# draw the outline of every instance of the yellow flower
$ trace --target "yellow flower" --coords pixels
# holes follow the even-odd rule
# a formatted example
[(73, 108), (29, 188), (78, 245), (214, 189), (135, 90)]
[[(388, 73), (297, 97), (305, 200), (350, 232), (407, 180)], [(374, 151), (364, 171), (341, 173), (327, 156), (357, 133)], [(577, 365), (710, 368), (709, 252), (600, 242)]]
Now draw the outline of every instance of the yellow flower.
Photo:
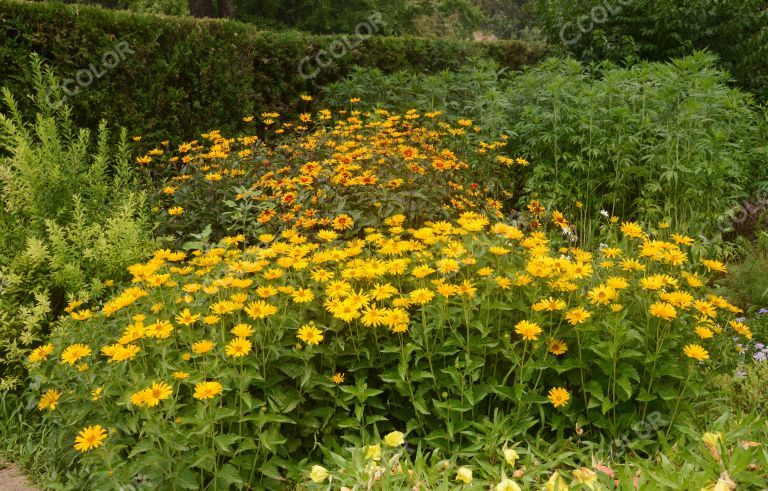
[(30, 354), (28, 358), (30, 362), (34, 363), (38, 361), (46, 359), (52, 353), (53, 349), (53, 345), (49, 343), (49, 344), (44, 345), (34, 349)]
[(709, 359), (709, 355), (708, 351), (701, 346), (697, 344), (687, 344), (683, 350), (685, 355), (691, 358), (701, 361)]
[(164, 382), (157, 383), (153, 383), (151, 387), (144, 390), (145, 394), (144, 404), (149, 407), (154, 407), (158, 405), (160, 401), (170, 398), (172, 391), (171, 386)]
[(104, 440), (107, 436), (106, 430), (99, 425), (93, 425), (85, 428), (78, 434), (75, 440), (74, 448), (81, 452), (86, 452), (92, 449), (100, 447), (104, 444)]
[(248, 305), (244, 310), (251, 318), (256, 319), (264, 318), (274, 314), (277, 312), (277, 307), (274, 306), (263, 301), (256, 301), (248, 304)]
[[(582, 467), (573, 471), (572, 472), (573, 476), (579, 483), (584, 484), (591, 485), (597, 481), (597, 476), (595, 472), (590, 469), (585, 467)], [(589, 486), (589, 489), (594, 489), (594, 486)]]
[(56, 409), (56, 406), (61, 396), (61, 392), (54, 389), (52, 389), (47, 391), (42, 395), (38, 405), (38, 409), (42, 411), (48, 409), (52, 411)]
[(618, 296), (616, 290), (606, 285), (600, 285), (595, 287), (588, 292), (588, 296), (593, 304), (600, 305), (606, 305), (612, 301)]
[(252, 345), (250, 341), (243, 337), (238, 337), (227, 344), (225, 352), (229, 356), (235, 358), (242, 357), (248, 354), (252, 350)]
[(664, 302), (656, 302), (649, 307), (649, 313), (653, 316), (666, 320), (670, 320), (676, 318), (677, 314), (676, 310), (671, 304)]
[(538, 339), (538, 336), (542, 331), (541, 327), (535, 323), (524, 320), (517, 323), (515, 327), (515, 332), (523, 337), (524, 340), (531, 341)]
[(384, 438), (384, 442), (387, 446), (392, 447), (397, 447), (401, 446), (404, 442), (404, 433), (398, 431), (394, 431), (387, 434)]
[(345, 379), (345, 375), (340, 372), (336, 372), (331, 378), (331, 379), (334, 383), (338, 385), (343, 383)]
[(637, 223), (633, 222), (623, 222), (620, 228), (621, 232), (626, 236), (636, 238), (641, 238), (645, 235), (642, 229)]
[(214, 343), (208, 340), (202, 340), (192, 344), (191, 348), (194, 353), (199, 354), (204, 354), (210, 351), (214, 348)]
[(303, 326), (299, 330), (297, 336), (299, 340), (303, 341), (309, 345), (319, 345), (324, 338), (322, 331), (316, 328), (314, 324), (311, 322)]
[(708, 327), (705, 325), (699, 325), (695, 327), (694, 331), (699, 338), (703, 340), (704, 339), (712, 338), (714, 335), (713, 331)]
[(190, 375), (189, 373), (181, 371), (177, 371), (172, 374), (172, 377), (177, 380), (183, 380), (189, 377)]
[(332, 227), (336, 230), (342, 231), (346, 230), (350, 228), (354, 225), (354, 220), (350, 216), (345, 214), (341, 214), (334, 218), (332, 223)]
[(504, 457), (507, 464), (514, 467), (516, 462), (519, 458), (519, 456), (515, 449), (509, 448), (504, 448), (503, 451)]
[(553, 339), (555, 338), (549, 340), (547, 344), (549, 352), (555, 355), (559, 355), (564, 354), (567, 350), (567, 344), (563, 341), (559, 339)]
[(567, 483), (563, 477), (556, 471), (550, 476), (549, 481), (545, 482), (544, 491), (569, 491), (569, 487)]
[(569, 392), (564, 388), (558, 387), (550, 389), (548, 394), (548, 398), (553, 405), (557, 408), (561, 407), (566, 405), (570, 398)]
[(70, 365), (74, 365), (80, 359), (91, 354), (91, 348), (83, 344), (73, 344), (64, 350), (61, 355), (61, 361)]
[(580, 324), (584, 322), (591, 317), (591, 313), (582, 307), (577, 307), (572, 309), (571, 309), (566, 313), (565, 318), (569, 324), (574, 325)]
[(73, 312), (69, 315), (75, 320), (82, 321), (89, 319), (93, 316), (93, 312), (89, 309), (84, 309), (86, 310), (75, 311), (77, 312)]
[(184, 213), (184, 209), (180, 206), (176, 206), (169, 209), (168, 210), (168, 214), (172, 216), (178, 216)]
[(196, 322), (201, 318), (200, 314), (192, 314), (188, 308), (185, 308), (180, 314), (175, 317), (176, 322), (182, 325), (188, 326)]
[(380, 445), (376, 444), (377, 445), (370, 445), (366, 447), (366, 459), (374, 460), (376, 461), (381, 460), (382, 450)]
[(705, 260), (707, 259), (701, 261), (703, 265), (707, 268), (708, 271), (723, 272), (723, 273), (727, 272), (727, 269), (723, 263), (719, 261), (713, 260)]
[(194, 393), (193, 397), (199, 400), (211, 399), (217, 395), (222, 393), (223, 389), (220, 383), (213, 381), (204, 381), (196, 384)]
[(466, 467), (460, 467), (457, 472), (455, 480), (461, 481), (467, 484), (471, 483), (473, 479), (472, 470)]
[(312, 301), (314, 298), (314, 293), (309, 289), (305, 288), (301, 288), (292, 292), (291, 295), (295, 303), (306, 303)]
[(522, 491), (519, 485), (515, 482), (509, 479), (505, 478), (495, 486), (495, 491)]
[(314, 465), (311, 469), (310, 476), (311, 480), (316, 483), (322, 483), (328, 478), (329, 474), (327, 470), (323, 467), (318, 465)]
[(247, 324), (242, 323), (233, 327), (230, 331), (234, 336), (241, 338), (246, 338), (252, 335), (254, 331), (253, 327)]

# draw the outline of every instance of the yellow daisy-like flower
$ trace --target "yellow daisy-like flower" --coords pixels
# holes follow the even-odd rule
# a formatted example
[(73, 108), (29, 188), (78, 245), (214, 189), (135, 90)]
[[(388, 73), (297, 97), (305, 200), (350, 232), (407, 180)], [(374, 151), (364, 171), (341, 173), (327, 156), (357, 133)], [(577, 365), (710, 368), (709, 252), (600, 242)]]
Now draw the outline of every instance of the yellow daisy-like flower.
[(312, 322), (301, 327), (298, 331), (297, 338), (302, 341), (303, 341), (309, 345), (318, 345), (323, 341), (324, 337), (321, 330), (315, 327), (315, 326)]
[(208, 340), (202, 340), (194, 343), (191, 347), (192, 351), (197, 354), (204, 354), (210, 351), (214, 348), (214, 343)]
[(571, 309), (566, 313), (565, 318), (569, 324), (574, 325), (580, 324), (584, 322), (591, 317), (591, 313), (582, 307), (577, 307), (572, 309)]
[(52, 411), (56, 409), (57, 404), (61, 396), (61, 391), (54, 389), (46, 391), (42, 396), (38, 404), (38, 409), (42, 411), (47, 409)]
[(548, 398), (554, 407), (558, 408), (566, 405), (570, 398), (570, 393), (564, 388), (559, 387), (551, 388), (548, 394)]
[(252, 343), (244, 337), (238, 337), (227, 344), (225, 352), (229, 356), (235, 358), (242, 357), (246, 355), (251, 352), (252, 347)]
[(649, 311), (651, 315), (665, 320), (669, 320), (673, 319), (677, 317), (677, 312), (675, 308), (670, 304), (665, 302), (656, 302), (650, 306)]
[(691, 358), (701, 361), (709, 359), (709, 355), (708, 351), (701, 346), (697, 344), (689, 344), (684, 347), (683, 351), (685, 355)]
[(547, 344), (548, 350), (551, 353), (558, 356), (567, 352), (567, 345), (563, 340), (553, 338), (549, 340)]
[(51, 343), (44, 345), (34, 349), (28, 357), (28, 360), (33, 363), (42, 360), (46, 359), (52, 353), (54, 346)]
[(217, 395), (221, 394), (223, 392), (223, 388), (221, 384), (217, 382), (213, 381), (204, 381), (196, 384), (194, 393), (193, 397), (199, 400), (211, 399)]
[(62, 362), (70, 365), (74, 365), (80, 359), (91, 354), (91, 348), (83, 344), (73, 344), (65, 349), (62, 353), (60, 358)]
[(336, 372), (331, 378), (331, 379), (334, 383), (338, 385), (343, 383), (345, 379), (345, 375), (340, 372)]
[(311, 289), (305, 288), (297, 289), (291, 293), (292, 300), (296, 303), (308, 303), (314, 299), (314, 295)]
[(277, 307), (274, 306), (263, 301), (256, 301), (248, 304), (248, 305), (244, 310), (251, 318), (256, 319), (265, 318), (274, 314), (277, 312)]
[(524, 340), (529, 341), (533, 341), (537, 339), (539, 335), (542, 331), (541, 327), (535, 323), (524, 320), (517, 323), (515, 327), (515, 332), (523, 337)]
[(176, 323), (183, 325), (188, 326), (193, 324), (199, 320), (201, 316), (200, 314), (192, 314), (188, 308), (185, 308), (180, 314), (175, 317)]
[(108, 435), (106, 431), (101, 425), (93, 425), (85, 428), (79, 433), (75, 439), (75, 443), (74, 448), (81, 452), (86, 452), (92, 449), (100, 447), (104, 445), (104, 441)]
[(254, 331), (253, 327), (247, 324), (242, 323), (233, 327), (230, 331), (234, 336), (241, 338), (246, 338), (252, 335)]
[(153, 383), (151, 387), (144, 390), (145, 394), (144, 403), (147, 407), (155, 407), (163, 400), (170, 398), (172, 391), (171, 386), (164, 382), (160, 382), (158, 383)]

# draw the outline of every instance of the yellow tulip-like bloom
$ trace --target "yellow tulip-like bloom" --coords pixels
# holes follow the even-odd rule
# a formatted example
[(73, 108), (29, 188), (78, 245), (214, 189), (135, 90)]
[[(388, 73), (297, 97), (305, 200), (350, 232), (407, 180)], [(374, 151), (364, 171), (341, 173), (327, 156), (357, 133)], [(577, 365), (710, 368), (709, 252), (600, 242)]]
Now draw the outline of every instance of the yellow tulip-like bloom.
[(318, 465), (314, 465), (311, 469), (310, 476), (311, 480), (316, 483), (322, 483), (328, 478), (329, 474), (327, 470), (323, 467)]
[(388, 446), (393, 447), (397, 447), (401, 446), (404, 442), (404, 433), (397, 431), (393, 431), (384, 436), (384, 443)]
[(457, 472), (455, 480), (461, 481), (467, 484), (471, 483), (473, 479), (472, 470), (466, 467), (460, 467)]
[(544, 490), (547, 491), (569, 491), (569, 487), (567, 483), (563, 477), (556, 471), (550, 476), (548, 481), (545, 483)]
[(106, 430), (99, 425), (93, 425), (85, 428), (78, 434), (75, 440), (74, 448), (81, 452), (86, 452), (92, 449), (102, 446), (107, 436)]
[(519, 485), (515, 482), (509, 479), (504, 478), (500, 483), (498, 483), (495, 488), (495, 491), (522, 491)]
[(507, 464), (514, 467), (516, 462), (519, 458), (519, 456), (515, 449), (509, 448), (504, 448), (503, 453), (504, 457)]
[(366, 447), (366, 459), (373, 460), (377, 461), (381, 459), (382, 450), (380, 445), (376, 444), (377, 445), (370, 445)]

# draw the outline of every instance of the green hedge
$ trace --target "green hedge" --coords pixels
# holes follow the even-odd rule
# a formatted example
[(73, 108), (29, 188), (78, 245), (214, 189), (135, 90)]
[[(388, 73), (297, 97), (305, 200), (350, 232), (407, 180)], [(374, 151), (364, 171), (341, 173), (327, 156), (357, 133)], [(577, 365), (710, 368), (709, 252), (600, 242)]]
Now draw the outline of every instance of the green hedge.
[[(471, 57), (491, 57), (504, 66), (515, 68), (535, 62), (543, 56), (545, 47), (516, 42), (480, 43), (418, 38), (370, 37), (309, 80), (299, 74), (298, 67), (301, 60), (331, 46), (344, 36), (320, 36), (294, 32), (267, 32), (239, 22), (136, 14), (87, 6), (0, 0), (0, 55), (1, 83), (17, 94), (25, 94), (30, 85), (29, 54), (37, 51), (62, 79), (72, 78), (93, 63), (96, 73), (103, 72), (103, 56), (124, 41), (131, 50), (118, 65), (68, 99), (78, 125), (93, 127), (101, 117), (125, 126), (133, 132), (142, 132), (148, 140), (192, 137), (201, 131), (215, 128), (230, 129), (246, 114), (268, 110), (291, 111), (301, 93), (316, 93), (319, 87), (344, 77), (354, 65), (376, 67), (386, 72), (401, 70), (429, 72), (458, 67)], [(347, 38), (356, 41), (354, 31)]]

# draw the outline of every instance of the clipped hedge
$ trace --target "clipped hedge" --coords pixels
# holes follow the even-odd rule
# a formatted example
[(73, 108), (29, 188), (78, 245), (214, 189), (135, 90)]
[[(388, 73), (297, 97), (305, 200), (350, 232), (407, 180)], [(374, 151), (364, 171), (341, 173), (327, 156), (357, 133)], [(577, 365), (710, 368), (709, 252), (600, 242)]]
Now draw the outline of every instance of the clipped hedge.
[[(538, 61), (544, 53), (545, 47), (517, 42), (480, 43), (406, 37), (373, 36), (358, 44), (354, 32), (347, 34), (348, 44), (357, 44), (311, 79), (302, 78), (298, 68), (301, 60), (330, 47), (334, 41), (344, 41), (344, 36), (319, 36), (296, 32), (267, 32), (239, 22), (136, 14), (87, 6), (0, 0), (0, 63), (3, 85), (9, 86), (14, 93), (23, 94), (30, 83), (29, 54), (36, 51), (64, 79), (74, 79), (78, 72), (93, 65), (92, 75), (104, 73), (99, 77), (82, 74), (81, 80), (92, 78), (94, 82), (69, 99), (77, 124), (94, 127), (100, 118), (106, 118), (145, 135), (147, 140), (188, 138), (210, 128), (233, 129), (232, 124), (248, 113), (269, 110), (290, 111), (301, 93), (315, 93), (320, 86), (343, 77), (355, 66), (376, 67), (386, 72), (401, 70), (429, 72), (458, 67), (471, 57), (491, 57), (504, 66), (515, 68)], [(124, 55), (112, 70), (104, 69), (105, 55), (111, 52)]]

